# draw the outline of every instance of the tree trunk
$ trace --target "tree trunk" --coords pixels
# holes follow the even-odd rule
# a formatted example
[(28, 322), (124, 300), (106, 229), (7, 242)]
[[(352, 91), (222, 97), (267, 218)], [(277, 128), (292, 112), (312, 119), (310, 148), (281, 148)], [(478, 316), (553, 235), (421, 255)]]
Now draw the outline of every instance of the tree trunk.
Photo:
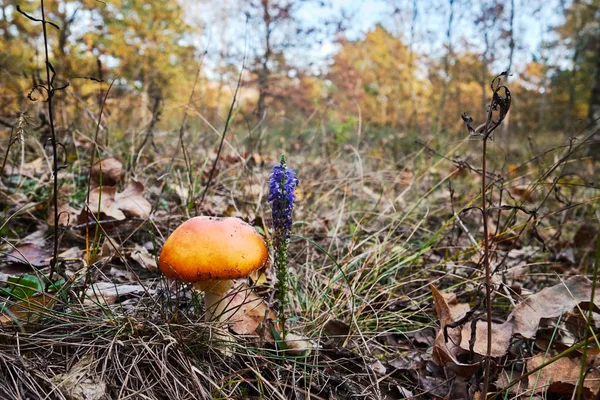
[(444, 83), (442, 89), (441, 97), (438, 109), (437, 118), (434, 130), (434, 140), (437, 144), (438, 133), (440, 132), (444, 114), (445, 104), (447, 95), (450, 71), (450, 58), (452, 54), (452, 27), (454, 16), (454, 0), (449, 0), (449, 6), (450, 10), (446, 34), (446, 42), (447, 50), (444, 56), (443, 62), (444, 68)]
[(409, 123), (409, 128), (411, 131), (415, 131), (417, 124), (418, 126), (417, 115), (417, 102), (415, 90), (414, 79), (414, 52), (415, 32), (415, 28), (417, 20), (418, 12), (417, 4), (417, 0), (413, 0), (413, 11), (411, 23), (410, 34), (409, 57), (409, 62), (408, 64), (410, 77), (409, 82), (409, 86), (411, 101), (411, 115)]
[(598, 40), (596, 44), (595, 65), (594, 77), (589, 101), (588, 117), (588, 121), (591, 126), (595, 129), (600, 129), (600, 40)]
[(259, 97), (257, 107), (257, 115), (259, 119), (264, 118), (267, 109), (266, 100), (268, 94), (268, 90), (270, 70), (268, 65), (272, 54), (271, 43), (271, 35), (272, 29), (271, 25), (272, 19), (269, 10), (269, 0), (262, 0), (261, 4), (263, 8), (263, 21), (265, 25), (265, 49), (262, 61), (262, 66), (258, 73), (258, 81)]
[[(515, 6), (514, 0), (510, 0), (510, 4), (509, 31), (509, 48), (508, 65), (506, 70), (508, 73), (505, 77), (505, 84), (507, 84), (512, 68), (515, 47), (514, 32)], [(501, 135), (504, 139), (505, 144), (511, 143), (511, 138), (510, 123), (511, 113), (509, 112), (506, 116), (503, 122), (501, 129)]]
[(575, 107), (575, 89), (577, 85), (577, 80), (578, 76), (576, 67), (578, 64), (583, 45), (583, 32), (581, 32), (583, 25), (580, 7), (575, 7), (573, 11), (575, 15), (575, 36), (574, 40), (575, 46), (571, 60), (572, 66), (570, 77), (568, 106), (566, 112), (567, 134), (570, 136), (574, 134), (572, 131), (575, 125), (575, 117), (574, 113)]

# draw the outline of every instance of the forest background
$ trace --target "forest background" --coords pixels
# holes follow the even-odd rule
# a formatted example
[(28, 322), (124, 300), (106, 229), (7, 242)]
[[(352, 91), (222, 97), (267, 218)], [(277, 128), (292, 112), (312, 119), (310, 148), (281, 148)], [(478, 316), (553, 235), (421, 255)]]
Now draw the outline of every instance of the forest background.
[[(101, 2), (87, 1), (52, 1), (47, 4), (47, 18), (62, 28), (50, 36), (51, 58), (58, 82), (71, 84), (59, 94), (57, 115), (59, 126), (93, 127), (109, 82), (115, 81), (106, 106), (106, 122), (115, 140), (135, 129), (134, 141), (140, 142), (146, 129), (166, 131), (177, 127), (190, 100), (190, 89), (198, 75), (197, 87), (191, 103), (196, 116), (188, 120), (198, 131), (224, 122), (240, 71), (244, 67), (234, 125), (245, 128), (237, 131), (250, 153), (266, 141), (287, 147), (321, 148), (326, 143), (356, 143), (357, 134), (367, 143), (386, 142), (384, 149), (398, 153), (402, 147), (414, 148), (414, 137), (436, 139), (463, 132), (461, 113), (485, 112), (490, 78), (506, 70), (515, 105), (499, 139), (503, 145), (529, 136), (570, 136), (594, 119), (600, 105), (600, 45), (597, 1), (428, 1), (263, 1), (181, 2), (166, 0), (147, 2), (125, 1)], [(16, 11), (18, 3), (25, 12), (36, 14), (37, 2), (0, 1), (0, 122), (9, 128), (16, 113), (33, 107), (26, 94), (42, 81), (43, 59), (41, 31)], [(101, 83), (80, 77), (93, 77), (105, 81)]]

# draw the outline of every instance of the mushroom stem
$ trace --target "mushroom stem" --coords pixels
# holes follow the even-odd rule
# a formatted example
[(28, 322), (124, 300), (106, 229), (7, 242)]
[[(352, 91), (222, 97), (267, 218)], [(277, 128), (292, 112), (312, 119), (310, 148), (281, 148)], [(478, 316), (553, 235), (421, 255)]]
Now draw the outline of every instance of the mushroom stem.
[(205, 303), (205, 320), (208, 322), (224, 322), (228, 320), (234, 312), (234, 310), (227, 310), (228, 302), (227, 298), (225, 297), (233, 286), (234, 282), (233, 280), (209, 280), (207, 281), (195, 283), (194, 287), (199, 290), (204, 291)]

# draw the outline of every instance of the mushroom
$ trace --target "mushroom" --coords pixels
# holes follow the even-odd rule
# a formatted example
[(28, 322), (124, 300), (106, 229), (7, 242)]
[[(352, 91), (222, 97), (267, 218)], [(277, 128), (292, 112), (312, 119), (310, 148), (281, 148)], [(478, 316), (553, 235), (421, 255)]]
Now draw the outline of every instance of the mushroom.
[(251, 272), (263, 266), (268, 258), (268, 252), (264, 239), (252, 226), (237, 218), (230, 217), (226, 218), (208, 217), (193, 217), (175, 229), (165, 242), (159, 258), (159, 267), (168, 278), (195, 283), (194, 287), (205, 292), (206, 320), (211, 322), (215, 317), (220, 321), (225, 321), (232, 312), (226, 312), (227, 301), (223, 299), (233, 285), (233, 280), (247, 276)]

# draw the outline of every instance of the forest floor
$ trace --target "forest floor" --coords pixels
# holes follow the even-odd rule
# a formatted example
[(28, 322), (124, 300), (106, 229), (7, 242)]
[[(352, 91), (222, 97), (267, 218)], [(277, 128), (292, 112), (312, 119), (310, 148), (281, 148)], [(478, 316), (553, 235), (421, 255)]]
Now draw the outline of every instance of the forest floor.
[[(273, 301), (275, 278), (270, 264), (235, 288), (234, 298), (250, 289), (273, 313), (255, 313), (248, 307), (226, 326), (205, 321), (201, 295), (187, 285), (165, 279), (156, 266), (165, 238), (182, 222), (194, 215), (238, 216), (254, 225), (271, 242), (271, 217), (267, 200), (270, 169), (278, 163), (280, 152), (244, 153), (240, 144), (228, 138), (207, 191), (206, 185), (215, 156), (214, 143), (199, 137), (186, 137), (188, 159), (184, 158), (174, 134), (157, 134), (142, 148), (124, 142), (95, 146), (93, 138), (74, 131), (60, 139), (69, 153), (59, 174), (59, 229), (54, 229), (51, 160), (40, 141), (32, 137), (7, 149), (0, 184), (1, 221), (0, 266), (0, 399), (321, 399), (480, 398), (487, 350), (483, 224), (481, 209), (481, 140), (470, 138), (442, 145), (412, 143), (403, 154), (392, 154), (397, 138), (342, 144), (310, 142), (286, 155), (299, 180), (289, 253), (290, 305), (281, 311)], [(492, 325), (491, 370), (488, 398), (572, 399), (583, 371), (582, 398), (597, 398), (600, 389), (599, 290), (594, 295), (593, 274), (597, 273), (600, 208), (600, 163), (585, 155), (586, 142), (565, 140), (557, 143), (529, 143), (511, 154), (495, 141), (488, 142), (487, 230), (492, 287)], [(277, 311), (286, 315), (288, 337), (284, 340), (276, 324)], [(59, 261), (49, 282), (55, 233), (58, 237)], [(101, 174), (97, 154), (102, 156)]]

